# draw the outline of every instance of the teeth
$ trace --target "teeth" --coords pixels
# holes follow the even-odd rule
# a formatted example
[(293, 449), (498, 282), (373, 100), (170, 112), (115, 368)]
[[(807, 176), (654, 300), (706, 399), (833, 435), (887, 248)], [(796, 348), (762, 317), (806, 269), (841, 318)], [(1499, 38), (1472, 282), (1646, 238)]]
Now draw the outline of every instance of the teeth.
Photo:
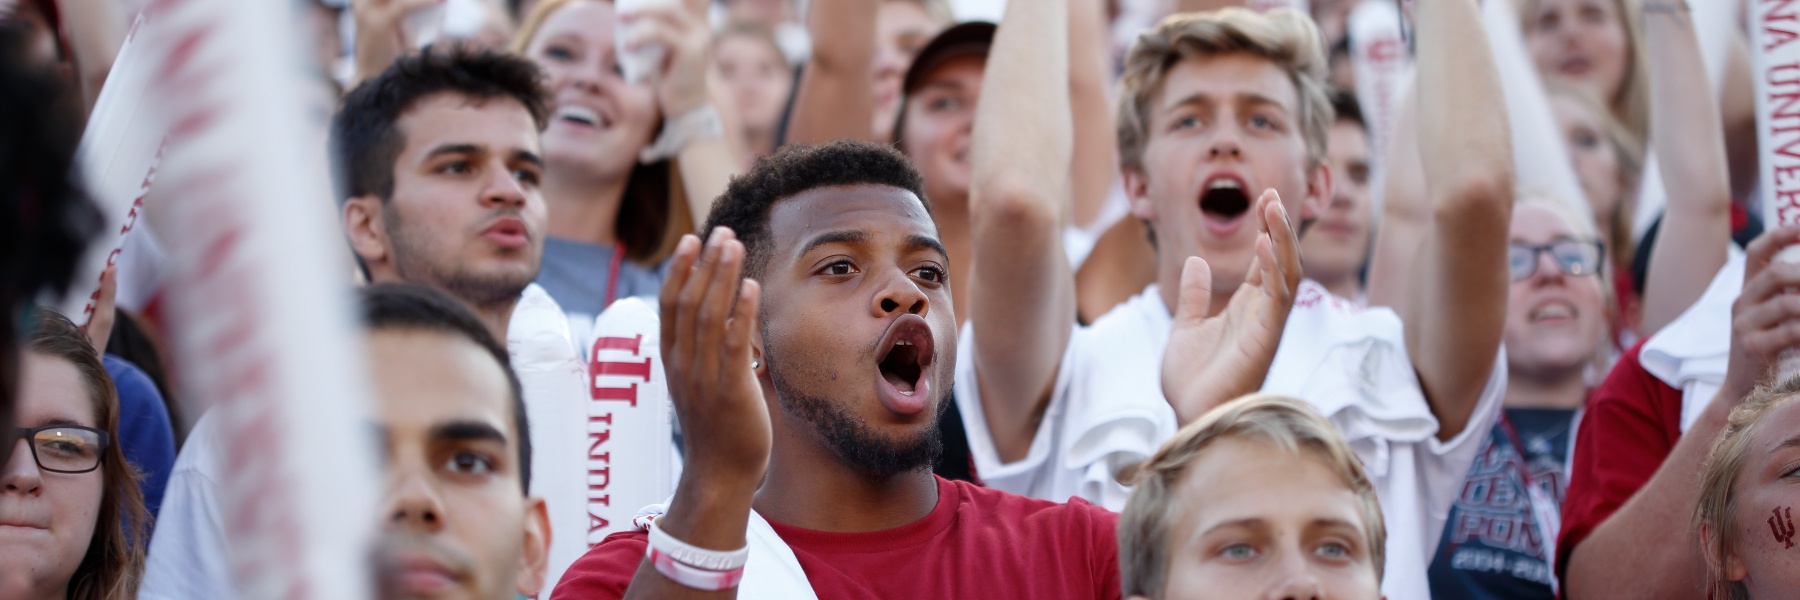
[(599, 118), (596, 112), (588, 108), (576, 106), (568, 106), (560, 109), (557, 114), (558, 118), (578, 121), (591, 125), (599, 123)]
[(1221, 178), (1212, 182), (1208, 188), (1209, 190), (1226, 189), (1241, 189), (1241, 185), (1235, 180)]
[(1570, 307), (1563, 305), (1552, 305), (1541, 308), (1531, 316), (1535, 319), (1560, 318), (1568, 318), (1573, 316), (1573, 311)]
[(914, 345), (909, 341), (905, 341), (904, 340), (897, 342), (896, 346), (910, 346)]

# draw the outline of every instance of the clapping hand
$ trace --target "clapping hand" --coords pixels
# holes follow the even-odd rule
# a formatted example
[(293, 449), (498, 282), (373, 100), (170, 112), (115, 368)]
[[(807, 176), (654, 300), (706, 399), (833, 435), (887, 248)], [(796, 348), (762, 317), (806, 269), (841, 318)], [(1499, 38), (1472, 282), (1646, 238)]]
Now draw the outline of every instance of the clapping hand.
[(729, 228), (716, 228), (702, 250), (700, 240), (692, 235), (682, 237), (675, 252), (669, 275), (661, 290), (661, 342), (669, 391), (683, 434), (685, 464), (683, 480), (691, 479), (703, 487), (754, 492), (767, 469), (772, 440), (769, 412), (751, 358), (760, 294), (758, 282), (741, 278), (745, 249)]
[(1276, 191), (1266, 190), (1252, 208), (1262, 216), (1262, 230), (1256, 241), (1256, 254), (1243, 284), (1231, 296), (1225, 309), (1209, 317), (1212, 299), (1212, 279), (1209, 265), (1200, 257), (1189, 257), (1184, 265), (1172, 330), (1164, 355), (1161, 378), (1164, 395), (1176, 411), (1180, 424), (1190, 423), (1218, 404), (1260, 389), (1275, 356), (1301, 277), (1299, 242)]

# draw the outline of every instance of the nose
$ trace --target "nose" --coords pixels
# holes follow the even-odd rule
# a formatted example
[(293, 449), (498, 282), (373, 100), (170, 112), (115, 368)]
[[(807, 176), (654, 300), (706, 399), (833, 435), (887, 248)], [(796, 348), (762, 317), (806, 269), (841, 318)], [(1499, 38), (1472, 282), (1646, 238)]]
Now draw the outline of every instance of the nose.
[(516, 177), (512, 168), (501, 159), (496, 157), (483, 190), (482, 199), (484, 206), (490, 208), (510, 208), (516, 210), (522, 209), (526, 203), (527, 193), (523, 185)]
[(387, 506), (388, 524), (390, 528), (413, 529), (424, 532), (436, 532), (444, 526), (442, 503), (435, 488), (421, 472), (422, 468), (409, 468), (393, 463)]
[(1213, 136), (1209, 150), (1209, 157), (1214, 160), (1229, 158), (1233, 160), (1242, 159), (1241, 141), (1235, 128), (1229, 125), (1216, 127), (1216, 132)]
[(4, 483), (4, 493), (34, 495), (40, 491), (42, 482), (41, 473), (36, 462), (33, 452), (25, 438), (21, 437), (14, 440), (15, 445), (0, 474), (0, 483)]
[(882, 285), (882, 289), (875, 295), (871, 313), (878, 318), (894, 317), (903, 312), (924, 316), (928, 310), (928, 299), (916, 283), (905, 273), (896, 268)]
[(1554, 257), (1549, 252), (1539, 251), (1534, 258), (1535, 263), (1534, 278), (1541, 283), (1556, 282), (1561, 282), (1563, 274)]
[(1290, 553), (1291, 555), (1282, 560), (1277, 568), (1279, 569), (1277, 583), (1265, 597), (1269, 600), (1320, 600), (1324, 595), (1323, 587), (1316, 576), (1310, 570), (1306, 560), (1297, 553)]

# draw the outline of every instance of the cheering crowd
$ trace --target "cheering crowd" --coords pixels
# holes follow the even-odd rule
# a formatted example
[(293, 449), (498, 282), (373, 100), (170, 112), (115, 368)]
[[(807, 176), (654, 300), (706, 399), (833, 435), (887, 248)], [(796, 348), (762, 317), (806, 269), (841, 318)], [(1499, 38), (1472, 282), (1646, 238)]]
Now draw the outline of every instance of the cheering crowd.
[[(1777, 599), (1800, 591), (1793, 507), (1800, 499), (1800, 351), (1800, 224), (1764, 222), (1772, 150), (1759, 145), (1753, 1), (1696, 0), (289, 0), (296, 50), (319, 140), (301, 150), (328, 163), (337, 235), (291, 251), (329, 256), (354, 303), (377, 512), (338, 518), (367, 527), (365, 594), (381, 598), (1000, 598)], [(150, 194), (102, 274), (88, 314), (56, 312), (107, 218), (86, 178), (135, 48), (166, 2), (129, 0), (0, 0), (0, 397), (0, 599), (199, 599), (288, 596), (250, 587), (232, 503), (260, 457), (236, 450), (237, 423), (198, 402), (181, 360), (193, 334), (168, 317), (182, 257), (157, 239), (159, 206), (183, 198)], [(558, 517), (628, 471), (591, 471), (604, 435), (563, 421), (614, 422), (571, 407), (607, 399), (601, 381), (627, 373), (671, 408), (654, 446), (674, 457), (651, 501), (618, 519)], [(628, 349), (641, 363), (602, 362), (601, 353)]]

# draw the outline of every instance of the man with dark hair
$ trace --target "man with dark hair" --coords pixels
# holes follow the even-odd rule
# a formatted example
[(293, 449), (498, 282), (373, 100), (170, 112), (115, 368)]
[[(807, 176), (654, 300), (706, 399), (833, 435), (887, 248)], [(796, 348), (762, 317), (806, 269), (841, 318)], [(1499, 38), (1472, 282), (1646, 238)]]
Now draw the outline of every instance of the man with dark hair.
[(547, 209), (538, 187), (543, 168), (538, 137), (549, 111), (537, 68), (526, 59), (490, 51), (474, 51), (458, 46), (401, 57), (386, 70), (349, 92), (331, 126), (331, 146), (344, 226), (359, 264), (371, 282), (407, 281), (437, 286), (473, 306), (497, 338), (503, 339), (511, 312), (525, 288), (536, 278), (542, 260)]
[(529, 496), (531, 445), (519, 381), (510, 368), (507, 353), (468, 307), (437, 289), (412, 284), (378, 284), (363, 291), (362, 302), (371, 361), (383, 367), (375, 371), (376, 415), (385, 450), (384, 525), (375, 563), (381, 598), (441, 597), (458, 593), (467, 598), (503, 600), (536, 593), (543, 585), (550, 538), (545, 500)]
[(917, 175), (891, 147), (847, 141), (783, 150), (734, 181), (713, 208), (705, 250), (693, 235), (681, 240), (661, 295), (662, 343), (669, 389), (684, 436), (686, 464), (671, 504), (649, 509), (638, 530), (610, 536), (569, 568), (552, 598), (899, 597), (1118, 598), (1116, 515), (1077, 499), (1066, 505), (1033, 500), (932, 476), (930, 464), (942, 447), (935, 422), (948, 407), (957, 340), (945, 256)]
[[(349, 93), (331, 126), (332, 163), (347, 237), (360, 265), (372, 283), (407, 282), (435, 287), (472, 306), (492, 340), (505, 340), (513, 310), (537, 273), (543, 252), (546, 206), (537, 186), (543, 166), (539, 154), (539, 134), (549, 110), (536, 66), (512, 55), (453, 46), (405, 56)], [(151, 547), (143, 598), (234, 598), (227, 561), (228, 541), (217, 506), (218, 425), (202, 416), (177, 460)], [(379, 357), (373, 364), (393, 368)], [(552, 398), (542, 402), (580, 400)]]

